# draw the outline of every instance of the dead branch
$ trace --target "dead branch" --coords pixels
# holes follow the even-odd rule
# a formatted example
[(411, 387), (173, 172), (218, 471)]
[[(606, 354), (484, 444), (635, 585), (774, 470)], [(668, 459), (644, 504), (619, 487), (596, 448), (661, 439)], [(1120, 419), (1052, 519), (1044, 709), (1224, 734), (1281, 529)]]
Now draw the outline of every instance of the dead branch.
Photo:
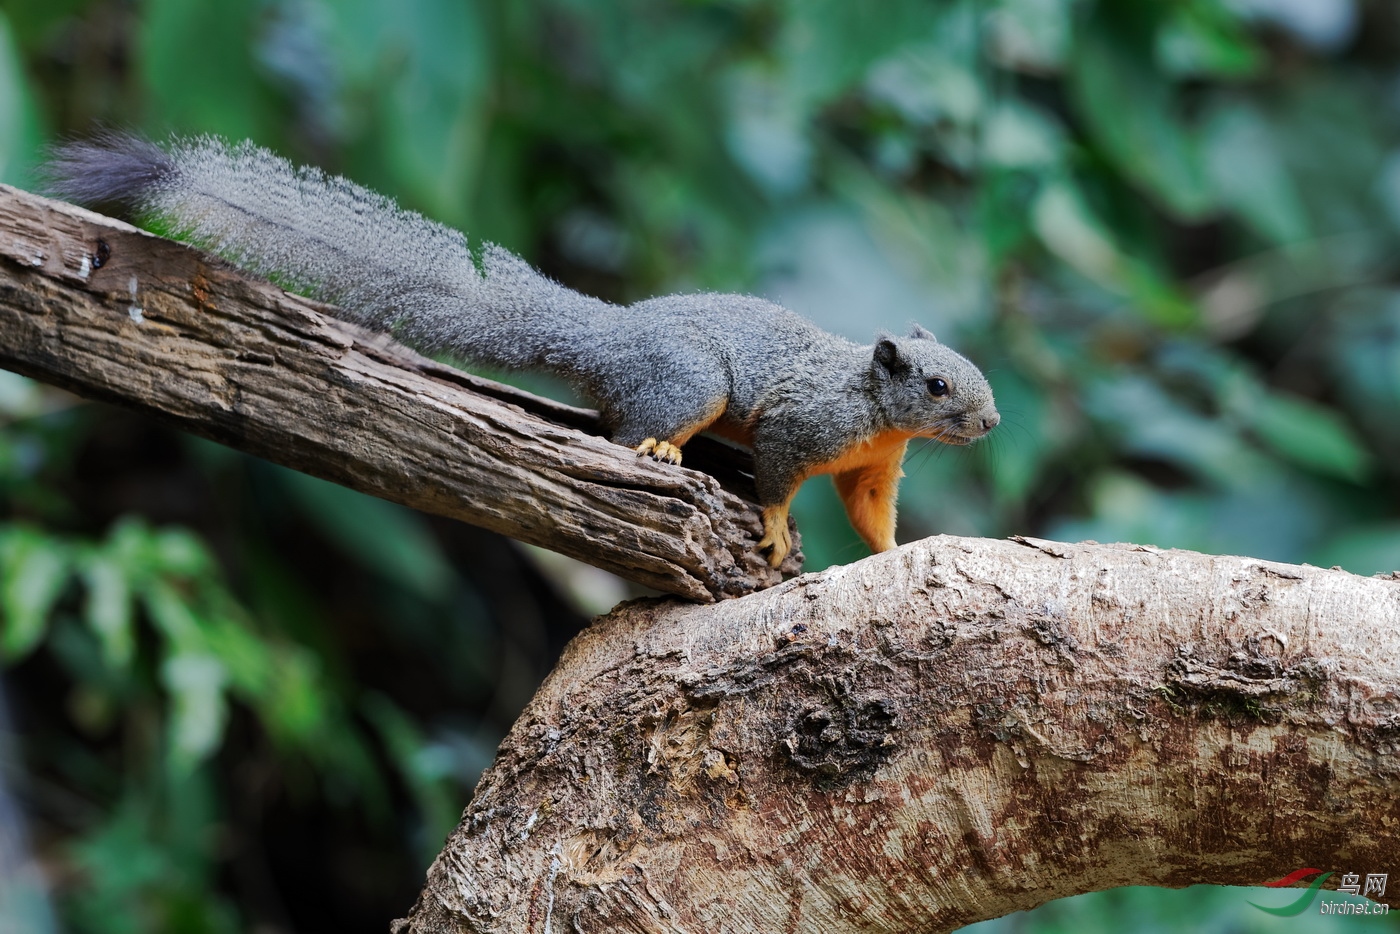
[[(0, 185), (0, 365), (90, 398), (131, 407), (228, 446), (427, 512), (457, 518), (582, 560), (656, 589), (703, 601), (744, 595), (781, 580), (753, 549), (762, 533), (745, 454), (703, 438), (686, 447), (686, 469), (657, 464), (601, 439), (594, 413), (554, 403), (421, 357), (386, 338), (337, 321), (321, 306), (237, 271), (216, 258), (84, 210)], [(801, 556), (795, 553), (782, 568), (789, 575), (800, 569)]]

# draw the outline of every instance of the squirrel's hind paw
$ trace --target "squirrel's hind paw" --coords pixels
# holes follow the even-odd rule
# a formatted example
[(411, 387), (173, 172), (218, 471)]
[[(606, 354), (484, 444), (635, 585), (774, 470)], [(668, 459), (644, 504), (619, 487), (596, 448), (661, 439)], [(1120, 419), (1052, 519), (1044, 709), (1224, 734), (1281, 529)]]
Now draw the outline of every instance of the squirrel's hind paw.
[(762, 515), (765, 534), (756, 547), (761, 551), (766, 548), (772, 548), (767, 559), (771, 567), (778, 568), (791, 550), (791, 539), (788, 527), (788, 507), (784, 506), (764, 507)]
[(633, 450), (640, 456), (649, 455), (659, 461), (679, 465), (682, 461), (682, 453), (680, 447), (664, 440), (659, 441), (655, 438), (647, 438)]

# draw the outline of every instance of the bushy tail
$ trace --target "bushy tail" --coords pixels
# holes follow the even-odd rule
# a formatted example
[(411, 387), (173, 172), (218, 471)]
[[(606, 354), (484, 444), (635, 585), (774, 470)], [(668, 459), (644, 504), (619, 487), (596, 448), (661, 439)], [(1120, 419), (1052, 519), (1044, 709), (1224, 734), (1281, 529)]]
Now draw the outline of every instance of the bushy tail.
[(251, 142), (232, 144), (211, 136), (174, 140), (163, 147), (131, 135), (111, 132), (57, 148), (47, 167), (51, 194), (94, 207), (122, 206), (178, 238), (219, 254), (237, 265), (304, 294), (339, 306), (348, 320), (393, 334), (421, 350), (449, 352), (493, 365), (567, 368), (568, 347), (610, 306), (553, 283), (506, 250), (488, 244), (478, 270), (462, 233), (403, 209), (388, 198), (314, 168), (296, 166)]

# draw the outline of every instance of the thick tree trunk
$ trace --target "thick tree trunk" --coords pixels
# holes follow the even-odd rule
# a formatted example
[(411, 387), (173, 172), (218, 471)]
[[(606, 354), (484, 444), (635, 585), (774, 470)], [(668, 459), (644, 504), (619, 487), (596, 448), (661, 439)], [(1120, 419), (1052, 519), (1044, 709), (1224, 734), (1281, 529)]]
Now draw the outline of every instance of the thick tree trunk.
[(1259, 884), (1304, 867), (1368, 874), (1400, 870), (1400, 581), (1360, 578), (1344, 572), (1135, 546), (957, 539), (941, 536), (713, 607), (649, 600), (620, 607), (577, 638), (506, 740), (399, 932), (616, 932), (736, 934), (941, 931), (1078, 893), (1129, 884)]
[(428, 360), (387, 339), (336, 320), (319, 304), (298, 298), (194, 249), (142, 233), (126, 224), (0, 185), (0, 365), (83, 395), (131, 407), (241, 450), (423, 511), (458, 518), (571, 556), (651, 587), (702, 601), (738, 596), (773, 584), (802, 566), (798, 549), (774, 572), (754, 547), (763, 534), (746, 454), (705, 438), (686, 446), (686, 468), (658, 464), (600, 438), (595, 413), (563, 406)]

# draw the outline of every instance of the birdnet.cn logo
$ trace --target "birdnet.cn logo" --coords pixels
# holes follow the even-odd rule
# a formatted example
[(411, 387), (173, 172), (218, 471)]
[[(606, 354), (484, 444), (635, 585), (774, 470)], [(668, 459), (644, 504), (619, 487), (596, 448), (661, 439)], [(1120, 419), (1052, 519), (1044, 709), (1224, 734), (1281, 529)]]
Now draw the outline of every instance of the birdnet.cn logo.
[[(1316, 899), (1321, 887), (1334, 873), (1312, 868), (1301, 868), (1278, 880), (1261, 883), (1267, 888), (1288, 888), (1312, 876), (1316, 876), (1302, 893), (1289, 903), (1276, 906), (1263, 905), (1253, 901), (1248, 903), (1263, 912), (1282, 917), (1297, 916), (1308, 910)], [(1342, 875), (1336, 892), (1369, 898), (1381, 898), (1385, 896), (1389, 873), (1366, 873), (1363, 883), (1361, 874), (1349, 872)], [(1359, 902), (1323, 898), (1318, 907), (1318, 914), (1341, 915), (1363, 915), (1380, 916), (1388, 914), (1389, 905), (1378, 902)]]

